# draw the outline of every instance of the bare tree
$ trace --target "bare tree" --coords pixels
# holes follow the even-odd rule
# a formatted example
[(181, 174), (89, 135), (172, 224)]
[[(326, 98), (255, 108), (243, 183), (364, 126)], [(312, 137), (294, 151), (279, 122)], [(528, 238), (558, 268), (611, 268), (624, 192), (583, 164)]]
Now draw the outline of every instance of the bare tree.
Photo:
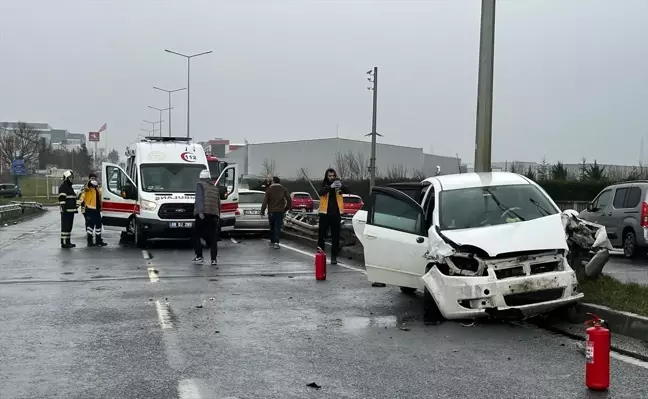
[(276, 171), (276, 164), (274, 160), (271, 160), (267, 158), (265, 158), (262, 164), (262, 172), (264, 176), (264, 177), (269, 175), (274, 176)]
[(358, 180), (364, 180), (369, 178), (369, 159), (363, 152), (359, 152), (355, 154), (355, 161), (357, 165), (358, 171)]
[(412, 177), (413, 179), (422, 181), (426, 179), (427, 177), (423, 171), (419, 169), (420, 170), (415, 170), (412, 175)]
[(350, 171), (348, 159), (346, 155), (336, 151), (335, 158), (335, 167), (338, 178), (345, 179), (349, 178), (349, 171)]
[(392, 165), (387, 171), (387, 179), (393, 181), (403, 180), (407, 179), (407, 167), (401, 164), (397, 164), (399, 165)]
[(28, 124), (20, 122), (11, 129), (0, 128), (0, 159), (9, 168), (15, 159), (23, 159), (26, 165), (33, 165), (38, 161), (39, 145), (39, 132), (33, 129)]

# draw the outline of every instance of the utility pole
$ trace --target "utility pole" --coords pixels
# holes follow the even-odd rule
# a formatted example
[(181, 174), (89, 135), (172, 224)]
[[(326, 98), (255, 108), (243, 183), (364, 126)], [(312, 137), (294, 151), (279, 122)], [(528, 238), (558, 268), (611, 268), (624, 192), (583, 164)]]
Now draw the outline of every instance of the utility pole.
[(374, 66), (373, 70), (367, 72), (369, 82), (373, 83), (373, 87), (369, 87), (366, 89), (373, 91), (373, 102), (372, 125), (372, 132), (366, 135), (372, 137), (371, 144), (370, 169), (370, 194), (375, 184), (376, 168), (376, 137), (381, 135), (377, 133), (377, 106), (378, 84), (378, 68)]
[(491, 156), (492, 148), (492, 110), (493, 88), (494, 53), (495, 15), (495, 10), (496, 0), (482, 0), (481, 16), (480, 37), (479, 67), (478, 74), (478, 87), (476, 121), (475, 155), (474, 166), (475, 172), (491, 172), (492, 164)]

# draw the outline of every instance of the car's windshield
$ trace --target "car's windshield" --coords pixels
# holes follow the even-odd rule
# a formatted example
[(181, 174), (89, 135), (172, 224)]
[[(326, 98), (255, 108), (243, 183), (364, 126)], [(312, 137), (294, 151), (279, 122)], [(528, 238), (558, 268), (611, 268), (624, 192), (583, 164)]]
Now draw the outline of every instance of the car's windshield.
[(205, 169), (204, 165), (170, 164), (142, 164), (141, 171), (142, 190), (148, 192), (195, 192), (200, 172)]
[(536, 186), (530, 184), (478, 187), (445, 191), (440, 192), (440, 230), (450, 230), (472, 228), (527, 221), (558, 213), (554, 206), (545, 195)]
[(259, 204), (263, 203), (264, 198), (265, 194), (264, 193), (244, 192), (239, 192), (239, 203), (242, 204)]

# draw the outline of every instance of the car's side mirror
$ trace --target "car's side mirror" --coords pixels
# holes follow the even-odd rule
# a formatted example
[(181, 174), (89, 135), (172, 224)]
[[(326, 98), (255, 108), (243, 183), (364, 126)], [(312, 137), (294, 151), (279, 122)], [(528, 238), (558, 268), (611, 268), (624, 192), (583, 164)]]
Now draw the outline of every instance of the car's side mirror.
[(587, 206), (587, 211), (590, 212), (594, 212), (596, 209), (593, 203), (588, 203)]

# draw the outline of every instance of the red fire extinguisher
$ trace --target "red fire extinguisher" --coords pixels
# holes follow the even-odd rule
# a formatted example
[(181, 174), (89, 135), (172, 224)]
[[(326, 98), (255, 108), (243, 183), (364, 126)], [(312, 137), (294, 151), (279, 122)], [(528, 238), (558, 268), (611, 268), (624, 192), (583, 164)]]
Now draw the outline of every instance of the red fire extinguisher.
[(326, 255), (324, 251), (319, 247), (315, 256), (315, 272), (316, 280), (326, 280)]
[(585, 322), (586, 328), (586, 361), (585, 378), (587, 387), (594, 390), (608, 390), (610, 383), (610, 361), (611, 339), (610, 331), (606, 326), (606, 322), (594, 314), (588, 313), (594, 318)]

